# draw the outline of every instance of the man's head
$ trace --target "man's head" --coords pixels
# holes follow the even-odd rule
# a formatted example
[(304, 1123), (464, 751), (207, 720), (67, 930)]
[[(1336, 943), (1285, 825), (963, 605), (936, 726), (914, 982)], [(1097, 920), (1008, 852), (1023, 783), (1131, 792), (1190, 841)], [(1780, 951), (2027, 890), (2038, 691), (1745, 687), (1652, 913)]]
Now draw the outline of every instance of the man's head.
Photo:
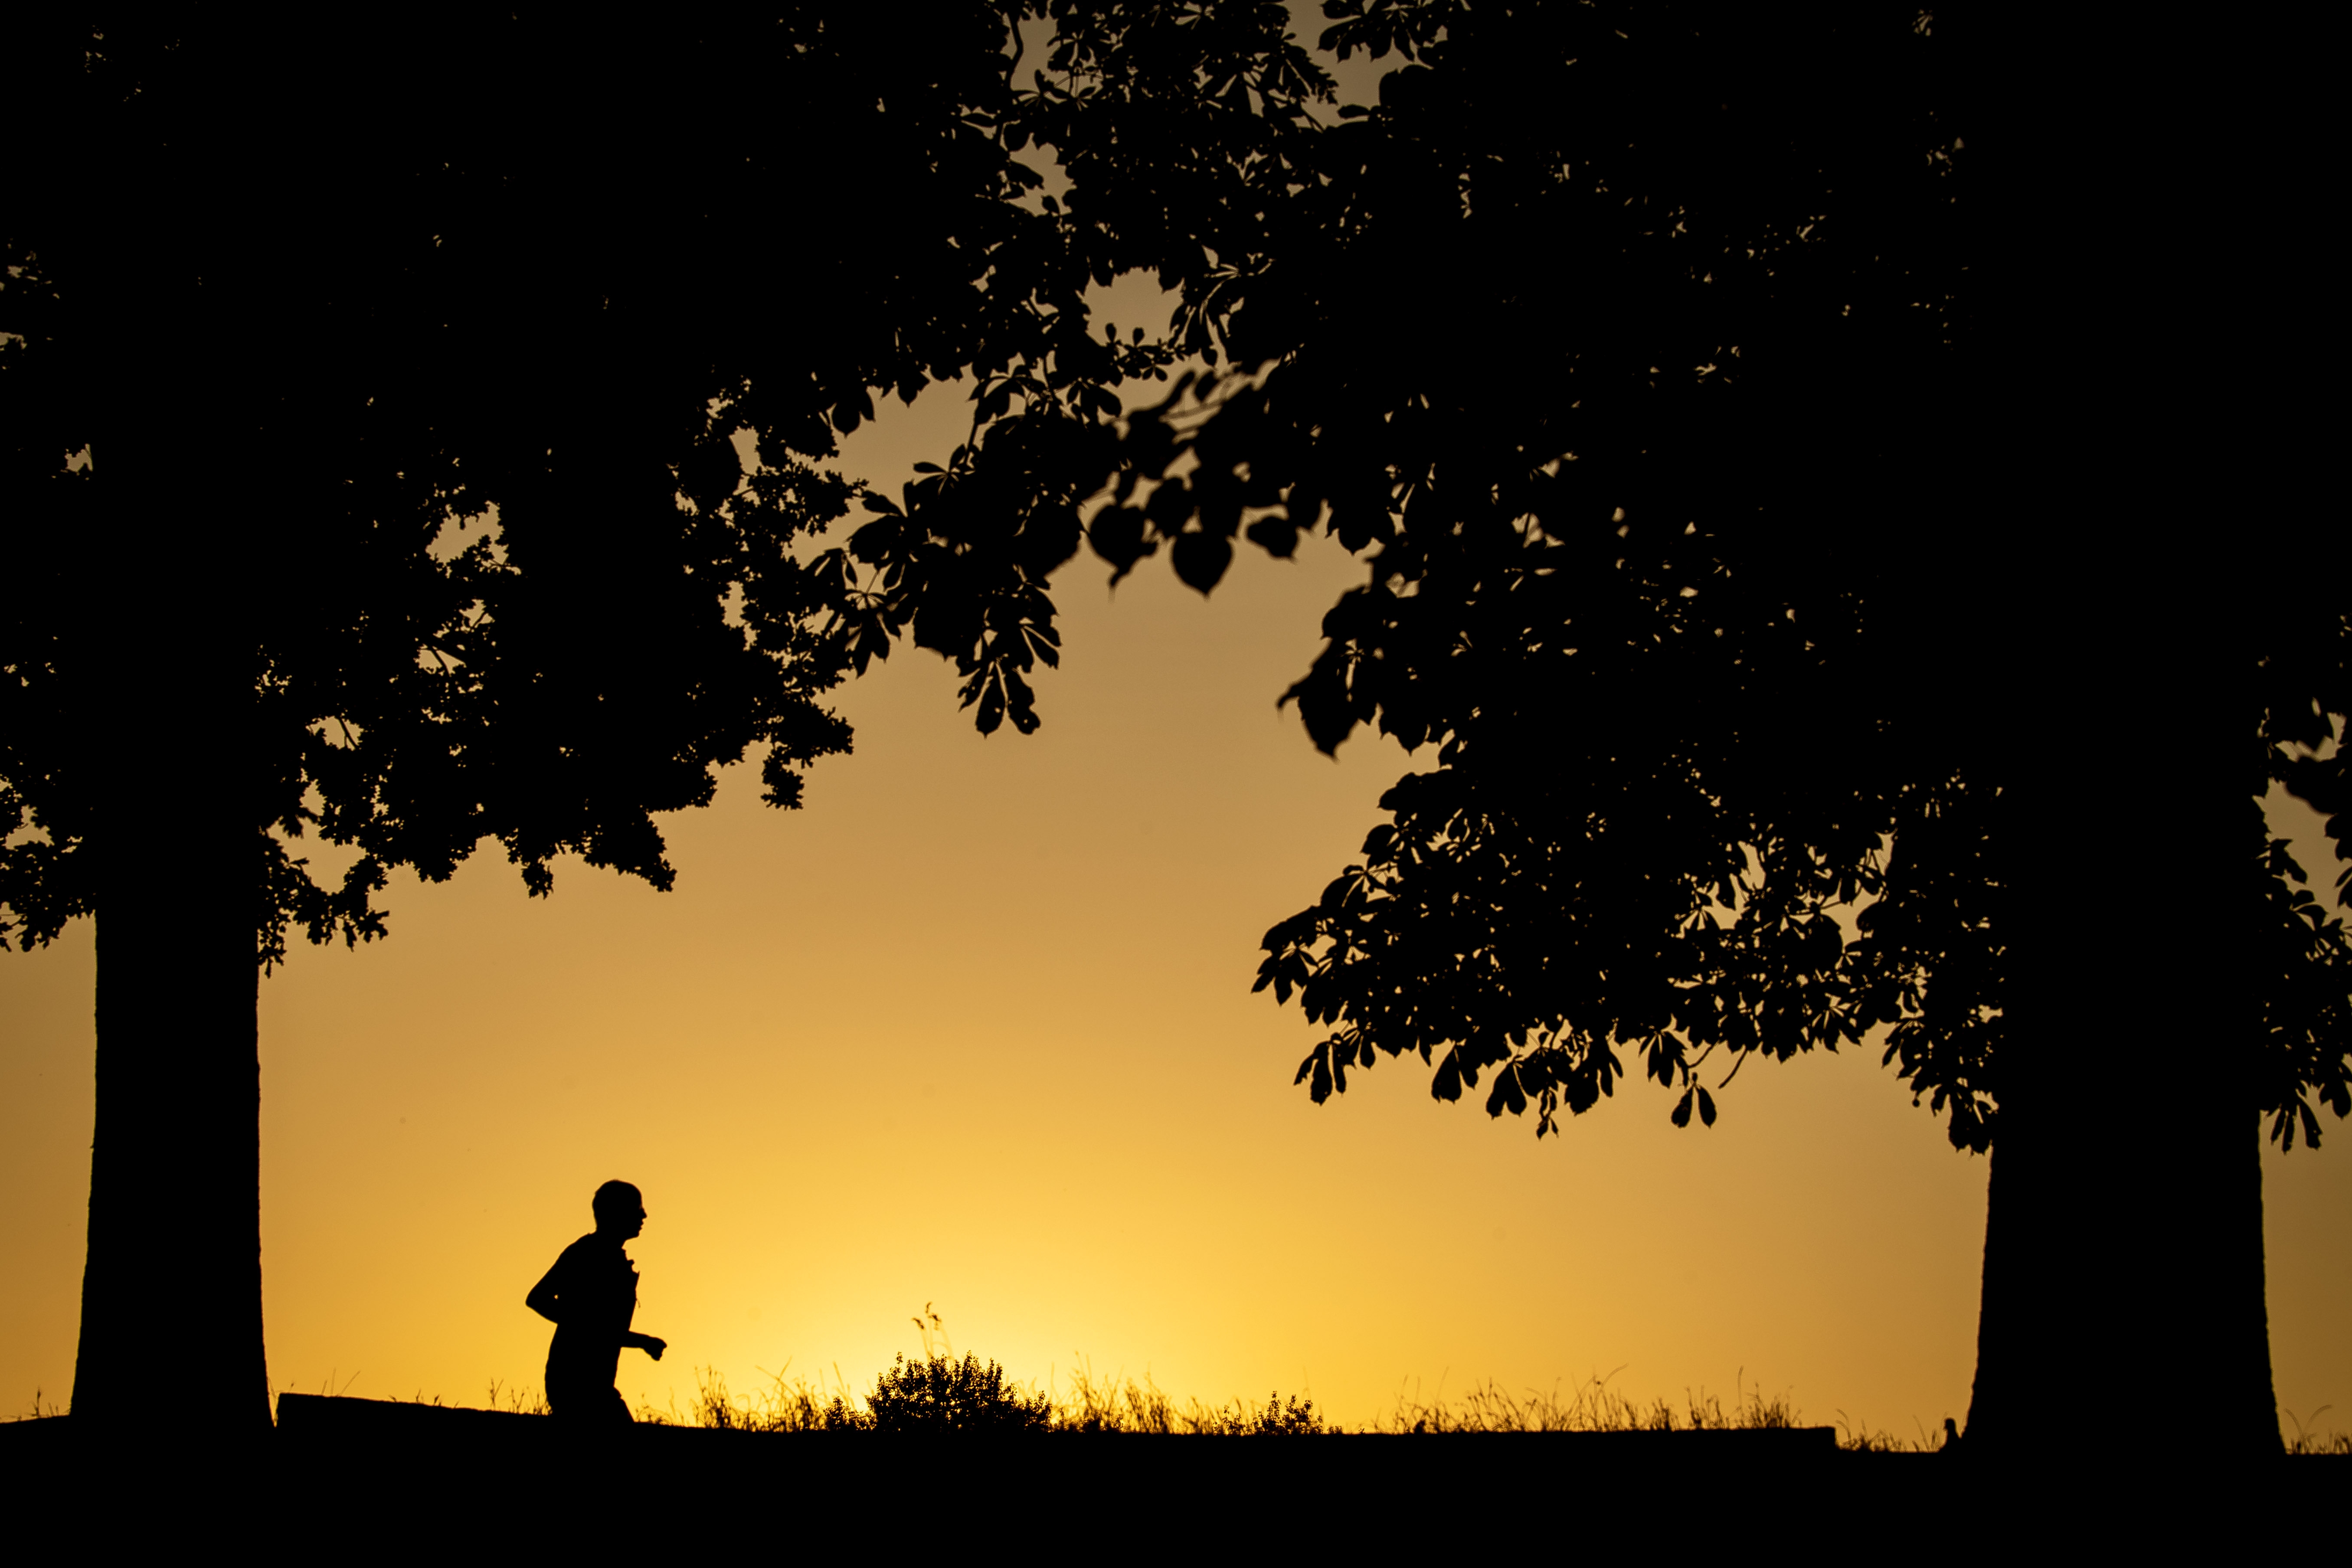
[(616, 1237), (625, 1240), (641, 1234), (646, 1217), (640, 1190), (631, 1184), (613, 1179), (597, 1189), (591, 1201), (598, 1234)]

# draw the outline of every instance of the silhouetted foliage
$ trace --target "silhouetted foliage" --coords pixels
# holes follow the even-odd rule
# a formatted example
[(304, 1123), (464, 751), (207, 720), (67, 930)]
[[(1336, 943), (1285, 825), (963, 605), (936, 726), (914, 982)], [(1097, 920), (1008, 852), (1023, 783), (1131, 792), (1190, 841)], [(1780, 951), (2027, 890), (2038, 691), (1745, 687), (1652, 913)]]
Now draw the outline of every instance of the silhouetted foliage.
[[(78, 1410), (96, 1420), (129, 1373), (157, 1271), (183, 1282), (191, 1340), (229, 1346), (191, 1400), (263, 1416), (257, 1266), (181, 1226), (142, 1190), (154, 1172), (219, 1193), (254, 1190), (254, 969), (283, 959), (292, 929), (316, 942), (383, 934), (378, 895), (397, 866), (437, 880), (493, 839), (539, 895), (565, 853), (668, 887), (673, 876), (655, 815), (709, 802), (717, 766), (759, 748), (769, 803), (797, 805), (807, 764), (850, 744), (824, 694), (904, 631), (958, 658), (983, 726), (1034, 723), (1021, 673), (1055, 652), (1027, 584), (1078, 539), (1072, 443), (1108, 441), (1113, 383), (1157, 372), (1177, 351), (1155, 335), (1095, 336), (1082, 292), (1115, 267), (1097, 229), (1041, 196), (1022, 128), (1052, 89), (1015, 91), (1019, 5), (929, 6), (916, 26), (885, 6), (720, 7), (627, 28), (575, 12), (410, 6), (396, 18), (16, 8), (5, 26), (13, 187), (0, 237), (0, 482), (11, 585), (0, 623), (0, 935), (39, 945), (80, 914), (99, 915), (100, 1110)], [(881, 396), (968, 374), (987, 430), (920, 488), (934, 508), (965, 507), (992, 554), (860, 547), (880, 576), (811, 542), (857, 492), (826, 465)], [(347, 868), (318, 878), (299, 841), (316, 837), (351, 852)], [(914, 585), (963, 584), (909, 626)], [(1201, 35), (1266, 29), (1234, 11)]]
[[(1267, 935), (1259, 984), (1333, 1029), (1297, 1074), (1318, 1102), (1382, 1056), (1420, 1055), (1444, 1100), (1481, 1089), (1489, 1114), (1533, 1112), (1539, 1137), (1637, 1071), (1674, 1089), (1673, 1121), (1715, 1121), (1717, 1093), (1748, 1058), (1849, 1046), (1885, 1026), (1885, 1055), (1964, 1150), (2009, 1152), (1992, 1199), (1988, 1274), (1979, 1401), (2022, 1413), (2090, 1333), (2069, 1316), (2095, 1299), (2110, 1325), (2161, 1292), (2176, 1328), (2102, 1329), (2101, 1387), (2118, 1393), (2181, 1331), (2227, 1343), (2208, 1410), (2217, 1443), (2275, 1443), (2262, 1337), (2258, 1168), (2230, 1127), (2258, 1107), (2280, 1142), (2318, 1140), (2317, 1105), (2347, 1114), (2352, 950), (2254, 803), (2273, 781), (2316, 808), (2348, 858), (2339, 717), (2352, 709), (2344, 533), (2288, 501), (2261, 513), (2263, 553), (2221, 536), (2242, 478), (2213, 456), (2306, 424), (2280, 335), (2249, 347), (2225, 304), (2275, 268), (2233, 237), (2158, 242), (2149, 225), (2177, 188), (2101, 138), (2153, 115), (2179, 46), (2088, 24), (2011, 36), (1904, 7), (1327, 0), (1327, 47), (1394, 61), (1378, 100), (1268, 142), (1250, 226), (1223, 230), (1213, 271), (1172, 275), (1212, 371), (1122, 426), (1111, 498), (1087, 531), (1116, 579), (1165, 546), (1180, 579), (1208, 592), (1244, 538), (1279, 557), (1318, 526), (1368, 559), (1368, 577), (1325, 616), (1328, 647), (1286, 697), (1324, 751), (1369, 723), (1435, 763), (1398, 782), (1358, 864)], [(2196, 110), (2200, 176), (2294, 203), (2294, 136), (2232, 88)], [(2127, 1175), (2105, 1140), (2118, 1091), (2159, 1096), (2178, 1110), (2140, 1119), (2174, 1153), (2159, 1181)], [(2103, 906), (2074, 815), (2116, 824), (2126, 907)], [(2149, 1274), (2162, 1257), (2206, 1258), (2193, 1279)], [(1094, 197), (1084, 161), (1069, 159), (1074, 211)]]
[[(1908, 575), (1925, 563), (1902, 534), (1948, 524), (1954, 499), (1934, 493), (1955, 435), (1970, 238), (1958, 207), (1944, 64), (1925, 21), (1898, 8), (1824, 22), (1668, 5), (1331, 5), (1326, 47), (1402, 57), (1375, 105), (1319, 133), (1297, 121), (1265, 136), (1260, 224), (1243, 236), (1202, 219), (1200, 243), (1224, 242), (1213, 279), (1183, 275), (1185, 342), (1224, 370), (1127, 423), (1114, 495), (1087, 536), (1118, 577), (1165, 544), (1180, 578), (1207, 592), (1244, 536), (1278, 556), (1319, 525), (1373, 566), (1325, 619), (1326, 650), (1286, 696), (1326, 752), (1368, 723), (1440, 764), (1400, 782), (1359, 866), (1268, 936), (1261, 982), (1339, 1029), (1299, 1069), (1318, 1101), (1381, 1051), (1434, 1061), (1433, 1093), (1451, 1100), (1491, 1072), (1489, 1112), (1590, 1109), (1634, 1064), (1681, 1090), (1674, 1120), (1715, 1120), (1697, 1064), (1848, 1044), (1891, 1022), (1887, 1056), (1970, 1150), (1990, 1142), (2000, 1019), (1983, 801), (1921, 687), (1926, 637), (1948, 629)], [(2264, 1101), (2279, 1137), (2318, 1135), (2311, 1098), (2347, 1113), (2342, 925), (2294, 887), (2252, 878), (2276, 934)], [(2333, 816), (2343, 767), (2314, 757), (2347, 704), (2339, 612), (2287, 626), (2248, 668), (2270, 773)], [(1082, 125), (1034, 132), (1073, 138), (1071, 209), (1090, 210)], [(2250, 863), (2301, 883), (2286, 847), (2249, 833)], [(1140, 25), (1091, 58), (1150, 58)], [(956, 516), (922, 511), (942, 540), (962, 541)], [(1849, 942), (1831, 911), (1861, 906), (1861, 934)], [(1436, 308), (1398, 310), (1399, 279)]]
[(1047, 1430), (1054, 1414), (1049, 1397), (1007, 1384), (1003, 1367), (992, 1361), (984, 1365), (969, 1352), (960, 1362), (943, 1354), (911, 1362), (899, 1355), (879, 1376), (867, 1402), (873, 1431), (900, 1434), (947, 1432), (1008, 1434)]
[[(960, 696), (983, 734), (1008, 719), (1024, 734), (1037, 727), (1031, 672), (1059, 656), (1046, 578), (1079, 548), (1080, 508), (1119, 458), (1115, 383), (1147, 370), (1160, 380), (1179, 354), (1219, 361), (1226, 289), (1265, 253), (1269, 222), (1304, 176), (1296, 160), (1317, 127), (1309, 105), (1329, 95), (1329, 79), (1288, 32), (1287, 8), (1270, 3), (1088, 5), (1050, 0), (1051, 35), (1040, 60), (1023, 55), (1002, 123), (1005, 142), (1056, 163), (1071, 186), (1042, 205), (1060, 224), (1052, 264), (1084, 282), (1149, 271), (1181, 301), (1164, 334), (1139, 323), (1104, 322), (1100, 342), (1088, 335), (1085, 311), (1064, 307), (1051, 321), (1052, 358), (984, 377), (975, 388), (973, 437), (943, 466), (925, 465), (898, 501), (872, 494), (863, 503), (879, 516), (854, 533), (847, 552), (861, 568), (851, 620), (859, 657), (879, 656), (898, 634), (951, 658), (964, 681)], [(1010, 258), (1013, 269), (1041, 265), (1038, 256)], [(1186, 570), (1202, 574), (1188, 547)]]
[(779, 1373), (767, 1391), (739, 1400), (714, 1369), (698, 1369), (697, 1398), (688, 1413), (645, 1411), (642, 1420), (681, 1421), (709, 1428), (773, 1433), (1000, 1433), (1046, 1431), (1076, 1435), (1309, 1436), (1333, 1433), (1307, 1396), (1270, 1394), (1264, 1406), (1235, 1399), (1212, 1406), (1196, 1398), (1180, 1404), (1149, 1379), (1096, 1376), (1083, 1365), (1068, 1377), (1068, 1393), (1058, 1397), (1007, 1380), (1001, 1366), (967, 1355), (960, 1362), (928, 1332), (921, 1360), (898, 1355), (861, 1406), (841, 1386), (830, 1390)]
[[(219, 929), (259, 867), (264, 961), (289, 930), (370, 936), (388, 867), (440, 874), (494, 836), (538, 891), (562, 851), (667, 881), (651, 812), (708, 800), (711, 765), (763, 744), (772, 800), (847, 737), (820, 699), (902, 635), (954, 659), (981, 730), (1036, 725), (1030, 674), (1058, 657), (1046, 577), (1077, 551), (1082, 503), (1112, 482), (1083, 536), (1119, 576), (1164, 546), (1181, 580), (1210, 591), (1244, 539), (1277, 556), (1318, 526), (1369, 561), (1292, 700), (1322, 748), (1370, 723), (1435, 761), (1398, 784), (1358, 866), (1269, 936), (1261, 982), (1334, 1030), (1298, 1075), (1318, 1100), (1383, 1054), (1423, 1056), (1436, 1091), (1558, 1125), (1636, 1068), (1676, 1089), (1675, 1121), (1716, 1119), (1714, 1067), (1858, 1042), (1871, 1027), (1962, 1147), (1997, 1152), (1987, 1271), (1977, 1426), (1996, 1363), (2010, 1407), (2098, 1330), (2106, 1398), (2169, 1342), (2143, 1300), (2161, 1292), (2181, 1333), (2219, 1336), (2232, 1432), (2272, 1422), (2261, 1342), (2259, 1171), (2228, 1129), (2258, 1105), (2284, 1142), (2347, 1111), (2346, 943), (2251, 799), (2275, 779), (2346, 831), (2344, 545), (2288, 505), (2263, 516), (2285, 576), (2203, 537), (2244, 503), (2214, 453), (2305, 446), (2278, 331), (2149, 331), (2194, 289), (2237, 299), (2262, 275), (2220, 226), (2153, 243), (2147, 216), (2179, 198), (2105, 128), (2192, 114), (2197, 179), (2287, 205), (2293, 109), (2145, 103), (2182, 45), (2086, 24), (2001, 39), (1906, 8), (1326, 0), (1329, 47), (1398, 61), (1373, 104), (1339, 113), (1277, 4), (1052, 4), (926, 14), (819, 6), (619, 34), (535, 16), (421, 14), (399, 35), (34, 20), (12, 53), (33, 165), (78, 169), (9, 213), (5, 375), (11, 595), (0, 759), (10, 837), (0, 888), (24, 941), (101, 910), (100, 1147), (193, 1148), (165, 1123), (229, 1127), (251, 1059), (248, 966), (241, 1047), (137, 1055), (140, 1073), (110, 1077), (109, 1039), (164, 1039), (168, 973), (226, 973)], [(973, 436), (833, 552), (799, 549), (853, 494), (820, 466), (884, 393), (972, 372)], [(1093, 331), (1083, 289), (1144, 268), (1181, 301), (1169, 332)], [(2126, 1072), (2176, 1158), (2143, 1181), (2095, 1163)], [(2098, 908), (2073, 815), (2090, 798), (2117, 826), (2135, 912)], [(1114, 386), (1191, 355), (1209, 372), (1124, 421)], [(153, 907), (163, 845), (209, 936), (201, 956)], [(309, 830), (362, 852), (337, 886), (314, 884), (283, 841)], [(94, 1172), (91, 1300), (104, 1299), (97, 1216), (127, 1207)], [(1041, 60), (1013, 41), (1016, 12), (1051, 19)], [(855, 224), (803, 195), (814, 179), (862, 204)], [(2158, 1279), (2153, 1258), (2220, 1259)]]
[[(1151, 368), (1160, 347), (1072, 339), (1091, 271), (1055, 217), (1021, 205), (1040, 182), (997, 124), (1009, 106), (1006, 7), (947, 8), (912, 30), (856, 9), (816, 5), (625, 34), (551, 18), (419, 14), (392, 37), (285, 38), (273, 25), (158, 23), (29, 39), (20, 69), (43, 93), (34, 129), (152, 203), (132, 217), (99, 174), (14, 205), (8, 276), (12, 600), (6, 808), (45, 839), (11, 847), (1, 884), (19, 942), (42, 942), (95, 903), (82, 853), (91, 786), (73, 771), (86, 681), (68, 630), (87, 587), (135, 569), (108, 481), (136, 458), (110, 427), (127, 392), (113, 368), (176, 353), (185, 333), (236, 346), (202, 372), (212, 406), (175, 412), (234, 468), (255, 467), (248, 535), (222, 532), (211, 610), (245, 613), (262, 664), (251, 793), (263, 826), (360, 848), (358, 864), (327, 888), (272, 838), (260, 942), (281, 956), (288, 927), (360, 939), (383, 929), (369, 898), (396, 864), (443, 879), (485, 838), (498, 838), (537, 893), (566, 851), (667, 887), (673, 875), (650, 815), (708, 801), (713, 767), (761, 745), (771, 803), (797, 805), (803, 766), (849, 742), (821, 695), (880, 649), (839, 620), (839, 552), (803, 560), (793, 545), (846, 513), (852, 488), (820, 467), (883, 394), (977, 373), (985, 412), (1014, 394), (1094, 411), (1104, 383)], [(789, 205), (821, 145), (823, 178), (846, 191), (889, 193), (849, 226), (802, 222)], [(176, 287), (172, 330), (127, 311), (126, 294)]]

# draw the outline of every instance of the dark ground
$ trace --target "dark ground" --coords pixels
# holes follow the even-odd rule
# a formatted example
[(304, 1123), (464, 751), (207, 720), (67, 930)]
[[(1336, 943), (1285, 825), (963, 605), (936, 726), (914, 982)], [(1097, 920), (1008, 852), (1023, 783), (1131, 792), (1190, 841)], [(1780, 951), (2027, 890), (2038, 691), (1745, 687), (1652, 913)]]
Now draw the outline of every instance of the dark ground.
[(685, 1554), (749, 1546), (758, 1553), (1000, 1554), (1136, 1558), (1526, 1553), (1548, 1560), (1601, 1550), (1648, 1558), (1724, 1553), (1937, 1562), (2142, 1554), (2217, 1560), (2247, 1552), (2326, 1555), (2340, 1548), (2352, 1458), (2294, 1458), (2227, 1471), (2087, 1449), (2080, 1464), (1998, 1471), (1959, 1456), (1845, 1454), (1828, 1431), (1240, 1437), (1055, 1435), (1013, 1438), (743, 1434), (660, 1426), (575, 1435), (542, 1418), (292, 1395), (277, 1429), (247, 1439), (208, 1438), (168, 1415), (128, 1440), (102, 1443), (61, 1418), (0, 1426), (0, 1483), (11, 1521), (37, 1540), (44, 1521), (79, 1521), (60, 1544), (272, 1542), (300, 1555)]

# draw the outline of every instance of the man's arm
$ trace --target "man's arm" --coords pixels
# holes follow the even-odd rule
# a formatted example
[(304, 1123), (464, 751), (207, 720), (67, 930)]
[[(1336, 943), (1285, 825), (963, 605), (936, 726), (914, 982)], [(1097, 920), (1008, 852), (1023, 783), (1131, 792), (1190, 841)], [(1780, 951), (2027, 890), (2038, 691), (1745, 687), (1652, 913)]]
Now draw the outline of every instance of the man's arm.
[(666, 1342), (654, 1336), (630, 1331), (625, 1337), (622, 1342), (624, 1348), (636, 1348), (646, 1351), (655, 1361), (659, 1361), (667, 1348)]
[(557, 1287), (558, 1276), (562, 1269), (562, 1259), (560, 1258), (525, 1297), (525, 1304), (540, 1315), (552, 1322), (561, 1323), (559, 1293)]

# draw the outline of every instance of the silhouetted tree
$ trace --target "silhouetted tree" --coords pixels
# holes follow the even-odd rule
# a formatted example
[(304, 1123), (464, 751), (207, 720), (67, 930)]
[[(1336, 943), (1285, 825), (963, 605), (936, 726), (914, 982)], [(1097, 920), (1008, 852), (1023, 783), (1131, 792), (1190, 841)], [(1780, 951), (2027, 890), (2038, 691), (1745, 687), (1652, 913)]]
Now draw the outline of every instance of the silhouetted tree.
[[(2144, 1404), (2160, 1377), (2175, 1436), (2225, 1452), (2277, 1449), (2263, 1306), (2257, 1110), (2283, 1142), (2319, 1138), (2314, 1100), (2347, 1114), (2352, 953), (2255, 803), (2275, 780), (2345, 826), (2346, 781), (2329, 716), (2350, 710), (2343, 546), (2287, 502), (2233, 537), (2238, 458), (2304, 428), (2284, 337), (2219, 338), (2262, 264), (2158, 219), (2175, 175), (2286, 202), (2285, 129), (2248, 134), (2228, 93), (2186, 114), (2195, 150), (2181, 166), (2106, 149), (2114, 129), (2184, 114), (2138, 84), (2174, 80), (2147, 40), (2059, 26), (1997, 39), (1907, 8), (1329, 2), (1328, 46), (1399, 58), (1372, 110), (1286, 137), (1262, 164), (1250, 225), (1217, 236), (1214, 266), (1170, 276), (1219, 374), (1128, 423), (1091, 544), (1121, 574), (1165, 544), (1179, 577), (1206, 593), (1244, 536), (1278, 556), (1322, 525), (1370, 566), (1324, 620), (1329, 645), (1288, 696), (1325, 751), (1369, 722), (1436, 762), (1396, 784), (1357, 865), (1269, 935), (1259, 983), (1334, 1028), (1297, 1073), (1318, 1101), (1382, 1055), (1419, 1054), (1445, 1100), (1484, 1085), (1489, 1114), (1588, 1110), (1633, 1067), (1676, 1089), (1674, 1121), (1715, 1121), (1715, 1068), (1886, 1036), (1886, 1055), (1965, 1149), (1993, 1154), (1971, 1450), (1997, 1455), (2059, 1438), (2048, 1414)], [(1051, 126), (1082, 217), (1136, 188), (1141, 148), (1094, 143), (1077, 114)], [(883, 540), (975, 555), (956, 515), (922, 508)]]
[[(1167, 363), (1162, 342), (1093, 336), (1082, 292), (1109, 264), (1047, 199), (1007, 130), (1021, 5), (926, 7), (787, 5), (624, 26), (576, 11), (411, 7), (387, 18), (38, 8), (12, 14), (3, 45), (11, 164), (0, 363), (8, 591), (0, 617), (0, 933), (43, 944), (80, 914), (97, 919), (98, 1112), (75, 1415), (107, 1424), (154, 1397), (154, 1346), (173, 1346), (172, 1394), (189, 1409), (267, 1421), (256, 1229), (256, 984), (298, 927), (313, 942), (382, 934), (374, 897), (396, 866), (442, 879), (484, 839), (497, 839), (537, 895), (565, 852), (667, 887), (673, 876), (653, 814), (708, 803), (716, 766), (761, 746), (768, 802), (795, 805), (805, 765), (850, 743), (824, 693), (887, 648), (882, 616), (840, 552), (803, 547), (855, 493), (823, 464), (885, 393), (969, 373), (996, 441), (954, 468), (992, 490), (985, 531), (1015, 591), (913, 629), (933, 647), (976, 627), (971, 701), (1028, 724), (1026, 697), (996, 670), (1054, 657), (1051, 629), (1021, 618), (1022, 554), (1075, 548), (1077, 496), (1045, 490), (1057, 439), (1103, 440), (1111, 384)], [(340, 876), (315, 879), (297, 842), (314, 836), (356, 853)]]

